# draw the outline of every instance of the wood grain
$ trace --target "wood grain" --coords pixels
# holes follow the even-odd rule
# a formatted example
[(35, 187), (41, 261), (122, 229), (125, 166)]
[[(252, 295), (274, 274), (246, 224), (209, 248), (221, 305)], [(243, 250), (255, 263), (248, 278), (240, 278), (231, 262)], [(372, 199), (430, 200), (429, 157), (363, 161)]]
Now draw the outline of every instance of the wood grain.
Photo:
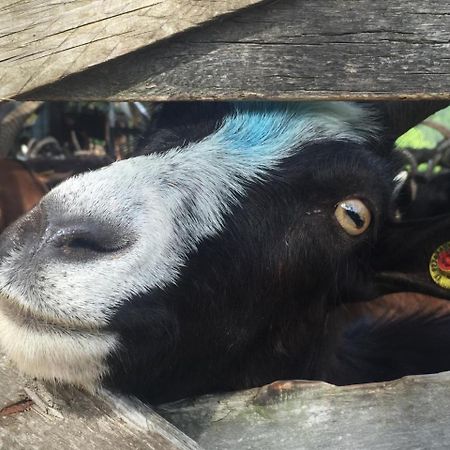
[(126, 1), (108, 0), (81, 0), (61, 1), (35, 0), (3, 0), (0, 4), (0, 98), (10, 98), (34, 88), (54, 81), (130, 52), (244, 7), (257, 3), (262, 0), (130, 0)]
[(160, 405), (155, 410), (133, 398), (101, 391), (93, 395), (68, 387), (51, 387), (20, 377), (0, 354), (0, 410), (9, 412), (0, 418), (0, 448), (9, 449), (70, 450), (151, 449), (155, 450), (170, 449), (197, 450), (198, 444), (207, 449), (303, 450), (316, 449), (350, 450), (357, 449), (385, 450), (410, 449), (437, 449), (446, 448), (450, 439), (450, 402), (448, 394), (450, 383), (450, 372), (431, 375), (405, 377), (397, 381), (338, 387), (323, 382), (279, 381), (263, 387), (237, 392), (211, 395)]
[(0, 353), (0, 448), (20, 450), (109, 450), (113, 449), (134, 450), (195, 450), (199, 449), (196, 443), (153, 411), (150, 407), (135, 399), (114, 395), (107, 391), (101, 391), (96, 396), (68, 387), (47, 386), (20, 376)]
[(220, 21), (185, 33), (133, 54), (124, 56), (26, 96), (31, 99), (165, 100), (180, 99), (369, 99), (417, 99), (450, 98), (450, 3), (439, 0), (418, 0), (414, 2), (387, 2), (379, 0), (314, 0), (284, 0), (261, 4)]
[(276, 382), (264, 387), (234, 393), (202, 397), (161, 406), (159, 412), (197, 441), (203, 448), (222, 450), (232, 449), (299, 450), (323, 449), (340, 450), (368, 449), (373, 450), (422, 449), (440, 449), (448, 447), (450, 436), (450, 413), (449, 402), (450, 372), (435, 375), (406, 377), (397, 381), (390, 382), (338, 387), (326, 383), (298, 381)]

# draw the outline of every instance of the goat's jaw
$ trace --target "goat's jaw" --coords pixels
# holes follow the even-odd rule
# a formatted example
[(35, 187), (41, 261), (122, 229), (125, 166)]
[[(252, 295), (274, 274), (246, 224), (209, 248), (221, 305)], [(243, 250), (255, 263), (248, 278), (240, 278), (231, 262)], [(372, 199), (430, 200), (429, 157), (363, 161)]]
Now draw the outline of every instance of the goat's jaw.
[(66, 328), (36, 320), (32, 320), (29, 315), (22, 317), (12, 314), (9, 309), (4, 307), (5, 303), (0, 301), (0, 347), (4, 352), (15, 364), (20, 371), (27, 375), (48, 381), (72, 384), (90, 391), (94, 390), (102, 378), (108, 371), (106, 360), (107, 356), (117, 348), (117, 339), (114, 334), (97, 330), (77, 330)]

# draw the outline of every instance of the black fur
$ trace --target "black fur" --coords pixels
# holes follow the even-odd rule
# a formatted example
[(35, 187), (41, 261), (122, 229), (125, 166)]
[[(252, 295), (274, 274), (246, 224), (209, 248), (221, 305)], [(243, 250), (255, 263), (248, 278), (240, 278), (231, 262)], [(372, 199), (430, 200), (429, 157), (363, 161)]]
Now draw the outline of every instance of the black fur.
[[(374, 328), (373, 323), (380, 321), (367, 314), (342, 322), (336, 314), (341, 304), (372, 299), (383, 293), (375, 282), (374, 263), (377, 241), (388, 223), (394, 175), (401, 169), (395, 155), (355, 145), (331, 142), (309, 146), (285, 162), (264, 181), (248, 186), (239, 206), (232, 211), (220, 236), (204, 242), (189, 261), (176, 285), (157, 291), (124, 304), (110, 326), (121, 333), (124, 351), (109, 358), (113, 369), (109, 382), (123, 390), (157, 402), (214, 391), (245, 388), (287, 378), (320, 379), (341, 384), (384, 380), (407, 374), (450, 367), (450, 359), (443, 365), (435, 361), (435, 353), (422, 351), (427, 345), (417, 346), (411, 335), (414, 329), (420, 330), (420, 340), (436, 342), (436, 330), (432, 322), (419, 317), (412, 321), (407, 315)], [(344, 232), (334, 217), (335, 204), (349, 196), (364, 199), (373, 213), (373, 221), (368, 231), (359, 237), (351, 237)], [(450, 349), (450, 315), (440, 321), (439, 336)], [(408, 364), (398, 356), (413, 353)], [(389, 339), (398, 339), (395, 348), (387, 347)], [(348, 358), (353, 358), (349, 369)]]
[[(408, 374), (425, 373), (450, 368), (450, 302), (433, 298), (450, 299), (450, 292), (434, 284), (427, 271), (430, 257), (439, 245), (450, 240), (450, 215), (396, 223), (392, 214), (399, 208), (394, 179), (402, 167), (402, 161), (385, 143), (393, 141), (391, 134), (387, 140), (371, 141), (366, 145), (331, 141), (312, 144), (295, 152), (257, 182), (247, 182), (239, 203), (228, 213), (222, 230), (217, 236), (204, 240), (190, 256), (174, 284), (125, 300), (106, 327), (120, 335), (120, 348), (109, 356), (108, 364), (111, 369), (105, 383), (154, 403), (210, 392), (252, 387), (280, 379), (298, 378), (323, 380), (340, 384), (387, 380)], [(112, 224), (90, 224), (90, 217), (82, 217), (81, 236), (56, 221), (50, 228), (48, 215), (58, 218), (58, 209), (41, 211), (37, 208), (3, 235), (0, 245), (0, 259), (9, 253), (12, 245), (38, 245), (46, 251), (40, 228), (49, 228), (55, 245), (48, 250), (50, 257), (62, 249), (65, 258), (74, 259), (73, 253), (83, 256), (81, 262), (123, 249), (120, 229), (107, 233)], [(231, 108), (229, 104), (175, 104), (160, 107), (155, 120), (157, 125), (147, 133), (145, 153), (159, 152), (198, 141), (215, 131)], [(371, 225), (362, 235), (352, 237), (343, 230), (334, 215), (337, 203), (350, 198), (362, 199), (372, 213)], [(418, 206), (403, 198), (401, 208), (405, 214)], [(194, 192), (190, 209), (196, 208)]]

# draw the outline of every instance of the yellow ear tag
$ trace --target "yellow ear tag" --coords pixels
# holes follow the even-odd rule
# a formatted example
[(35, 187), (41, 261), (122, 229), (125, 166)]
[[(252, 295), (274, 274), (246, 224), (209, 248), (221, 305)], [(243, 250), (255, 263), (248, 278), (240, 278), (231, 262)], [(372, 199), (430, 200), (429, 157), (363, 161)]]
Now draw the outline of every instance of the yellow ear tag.
[(430, 260), (429, 269), (430, 274), (434, 282), (441, 287), (445, 289), (450, 289), (450, 242), (447, 242), (436, 249), (432, 256)]

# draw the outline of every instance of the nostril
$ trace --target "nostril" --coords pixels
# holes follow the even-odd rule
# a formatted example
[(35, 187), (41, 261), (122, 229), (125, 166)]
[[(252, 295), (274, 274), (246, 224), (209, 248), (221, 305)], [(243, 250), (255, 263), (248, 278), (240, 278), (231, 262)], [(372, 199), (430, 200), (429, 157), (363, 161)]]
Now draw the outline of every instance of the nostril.
[(116, 248), (108, 248), (102, 245), (98, 242), (88, 237), (73, 237), (65, 243), (65, 246), (70, 248), (84, 250), (88, 250), (98, 252), (105, 252), (114, 251)]
[(67, 255), (73, 254), (73, 255), (82, 253), (101, 254), (118, 252), (128, 246), (129, 242), (122, 237), (117, 235), (117, 233), (113, 233), (100, 229), (103, 227), (97, 227), (97, 229), (69, 228), (62, 228), (52, 233), (47, 242), (60, 249)]

